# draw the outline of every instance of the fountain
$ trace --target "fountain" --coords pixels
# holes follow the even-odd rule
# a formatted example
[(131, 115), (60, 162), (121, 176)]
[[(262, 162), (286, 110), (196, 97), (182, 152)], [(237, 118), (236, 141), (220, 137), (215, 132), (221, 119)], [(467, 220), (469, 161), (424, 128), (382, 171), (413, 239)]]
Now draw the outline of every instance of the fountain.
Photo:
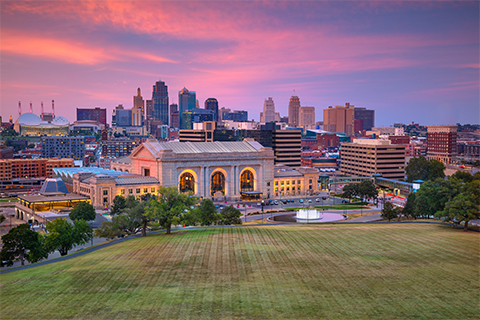
[(312, 222), (310, 223), (320, 222), (323, 218), (320, 213), (320, 212), (314, 209), (300, 209), (294, 218), (296, 219), (298, 223), (307, 223)]

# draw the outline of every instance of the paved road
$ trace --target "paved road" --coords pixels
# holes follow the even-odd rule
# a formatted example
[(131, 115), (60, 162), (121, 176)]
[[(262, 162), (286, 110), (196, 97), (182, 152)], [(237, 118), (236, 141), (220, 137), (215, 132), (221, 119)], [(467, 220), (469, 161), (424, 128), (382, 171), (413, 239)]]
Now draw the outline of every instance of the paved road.
[(348, 220), (349, 221), (345, 221), (346, 223), (353, 222), (372, 222), (382, 220), (381, 215), (379, 212), (378, 214), (374, 214), (366, 216), (364, 216)]

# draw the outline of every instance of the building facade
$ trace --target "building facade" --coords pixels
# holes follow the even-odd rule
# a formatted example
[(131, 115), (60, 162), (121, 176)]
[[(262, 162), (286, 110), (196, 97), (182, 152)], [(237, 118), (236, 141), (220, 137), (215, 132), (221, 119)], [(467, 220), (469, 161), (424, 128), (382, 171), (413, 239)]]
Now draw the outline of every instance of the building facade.
[(168, 88), (165, 83), (166, 82), (161, 81), (157, 81), (153, 87), (152, 98), (152, 120), (159, 120), (163, 122), (163, 124), (168, 125), (169, 123), (169, 105)]
[(125, 138), (113, 138), (109, 140), (102, 141), (102, 157), (114, 157), (116, 158), (129, 156), (132, 150), (139, 145), (136, 141)]
[(315, 126), (315, 108), (313, 107), (300, 107), (299, 110), (298, 122), (298, 126), (304, 128), (304, 129)]
[(360, 139), (354, 139), (352, 143), (342, 143), (340, 152), (341, 166), (341, 173), (348, 176), (371, 176), (374, 174), (382, 174), (384, 178), (397, 179), (405, 179), (405, 145), (393, 144), (388, 140)]
[(180, 128), (183, 128), (186, 124), (184, 126), (183, 119), (183, 115), (185, 112), (189, 112), (193, 111), (196, 107), (196, 92), (192, 91), (190, 91), (186, 88), (184, 87), (183, 89), (179, 91), (179, 118), (180, 116), (179, 122)]
[(275, 105), (273, 100), (272, 97), (267, 98), (264, 102), (263, 112), (260, 112), (260, 122), (262, 123), (273, 122), (277, 121), (278, 122), (280, 121), (280, 117), (279, 113), (275, 112)]
[(248, 121), (248, 112), (243, 110), (235, 110), (232, 112), (225, 112), (224, 111), (222, 120), (229, 120), (237, 122), (244, 122)]
[(323, 118), (323, 130), (330, 132), (344, 132), (348, 136), (352, 136), (354, 132), (354, 106), (346, 102), (345, 107), (341, 106), (329, 107), (326, 109), (324, 109)]
[[(362, 120), (362, 126), (359, 131), (364, 130), (371, 130), (375, 125), (375, 111), (373, 110), (369, 110), (363, 107), (355, 107), (354, 112), (354, 119), (357, 120)], [(354, 131), (358, 132), (357, 130)]]
[(457, 155), (457, 125), (432, 125), (427, 127), (427, 159), (430, 160), (432, 159), (437, 160), (445, 164), (455, 164)]
[(74, 159), (5, 159), (0, 161), (0, 181), (9, 181), (13, 179), (28, 178), (35, 178), (52, 177), (53, 173), (53, 168), (74, 167)]
[(72, 158), (78, 160), (83, 160), (85, 156), (85, 137), (42, 137), (42, 158)]
[(218, 102), (216, 98), (207, 98), (209, 99), (205, 100), (205, 108), (206, 110), (210, 110), (213, 112), (214, 116), (214, 121), (218, 122), (219, 118), (218, 117), (219, 111)]
[(161, 185), (166, 187), (173, 186), (178, 187), (180, 192), (191, 192), (195, 195), (205, 198), (232, 200), (237, 200), (254, 195), (264, 198), (273, 197), (273, 180), (274, 155), (271, 148), (267, 148), (254, 141), (228, 142), (160, 142), (154, 140), (148, 140), (134, 150), (127, 160), (121, 159), (111, 165), (113, 169), (125, 171), (145, 177), (155, 177)]
[(289, 125), (293, 127), (297, 127), (299, 124), (299, 115), (300, 101), (298, 97), (299, 96), (291, 96), (289, 103), (288, 110), (288, 121)]
[(105, 127), (107, 118), (106, 113), (106, 109), (105, 109), (97, 107), (93, 109), (81, 109), (77, 108), (77, 121), (88, 120), (92, 120), (97, 121), (104, 125)]
[(280, 198), (294, 196), (313, 195), (318, 193), (318, 183), (319, 171), (315, 168), (307, 168), (305, 167), (294, 169), (281, 165), (279, 165), (274, 167), (274, 189), (275, 197)]

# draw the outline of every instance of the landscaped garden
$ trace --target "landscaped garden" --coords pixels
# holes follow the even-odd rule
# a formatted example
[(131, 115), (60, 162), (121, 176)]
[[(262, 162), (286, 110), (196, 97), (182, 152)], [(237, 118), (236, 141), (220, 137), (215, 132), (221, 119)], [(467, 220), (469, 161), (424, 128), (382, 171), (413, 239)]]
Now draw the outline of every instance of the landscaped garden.
[(0, 285), (2, 319), (57, 319), (68, 318), (113, 319), (203, 318), (224, 319), (239, 318), (243, 319), (318, 318), (341, 319), (479, 319), (480, 315), (480, 267), (480, 234), (436, 224), (410, 224), (354, 225), (293, 225), (254, 227), (214, 228), (176, 232), (170, 235), (156, 234), (130, 240), (75, 258), (43, 266), (1, 274)]

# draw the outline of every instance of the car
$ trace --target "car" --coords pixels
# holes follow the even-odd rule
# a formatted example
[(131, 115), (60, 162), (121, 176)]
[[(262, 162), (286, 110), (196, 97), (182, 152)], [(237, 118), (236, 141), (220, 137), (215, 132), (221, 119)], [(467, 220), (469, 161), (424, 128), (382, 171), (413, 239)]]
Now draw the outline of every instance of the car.
[(285, 200), (282, 200), (282, 203), (285, 204), (287, 203), (287, 200), (283, 199)]
[(260, 207), (261, 205), (261, 203), (257, 203), (257, 207)]
[(322, 197), (323, 200), (326, 200), (328, 198), (326, 197)]
[(313, 200), (309, 199), (308, 202), (311, 203), (312, 201)]
[(278, 201), (276, 199), (274, 202), (275, 205), (278, 205)]
[(316, 198), (315, 201), (318, 202), (321, 200), (318, 198)]
[(302, 199), (300, 199), (299, 202), (302, 203), (305, 201)]

